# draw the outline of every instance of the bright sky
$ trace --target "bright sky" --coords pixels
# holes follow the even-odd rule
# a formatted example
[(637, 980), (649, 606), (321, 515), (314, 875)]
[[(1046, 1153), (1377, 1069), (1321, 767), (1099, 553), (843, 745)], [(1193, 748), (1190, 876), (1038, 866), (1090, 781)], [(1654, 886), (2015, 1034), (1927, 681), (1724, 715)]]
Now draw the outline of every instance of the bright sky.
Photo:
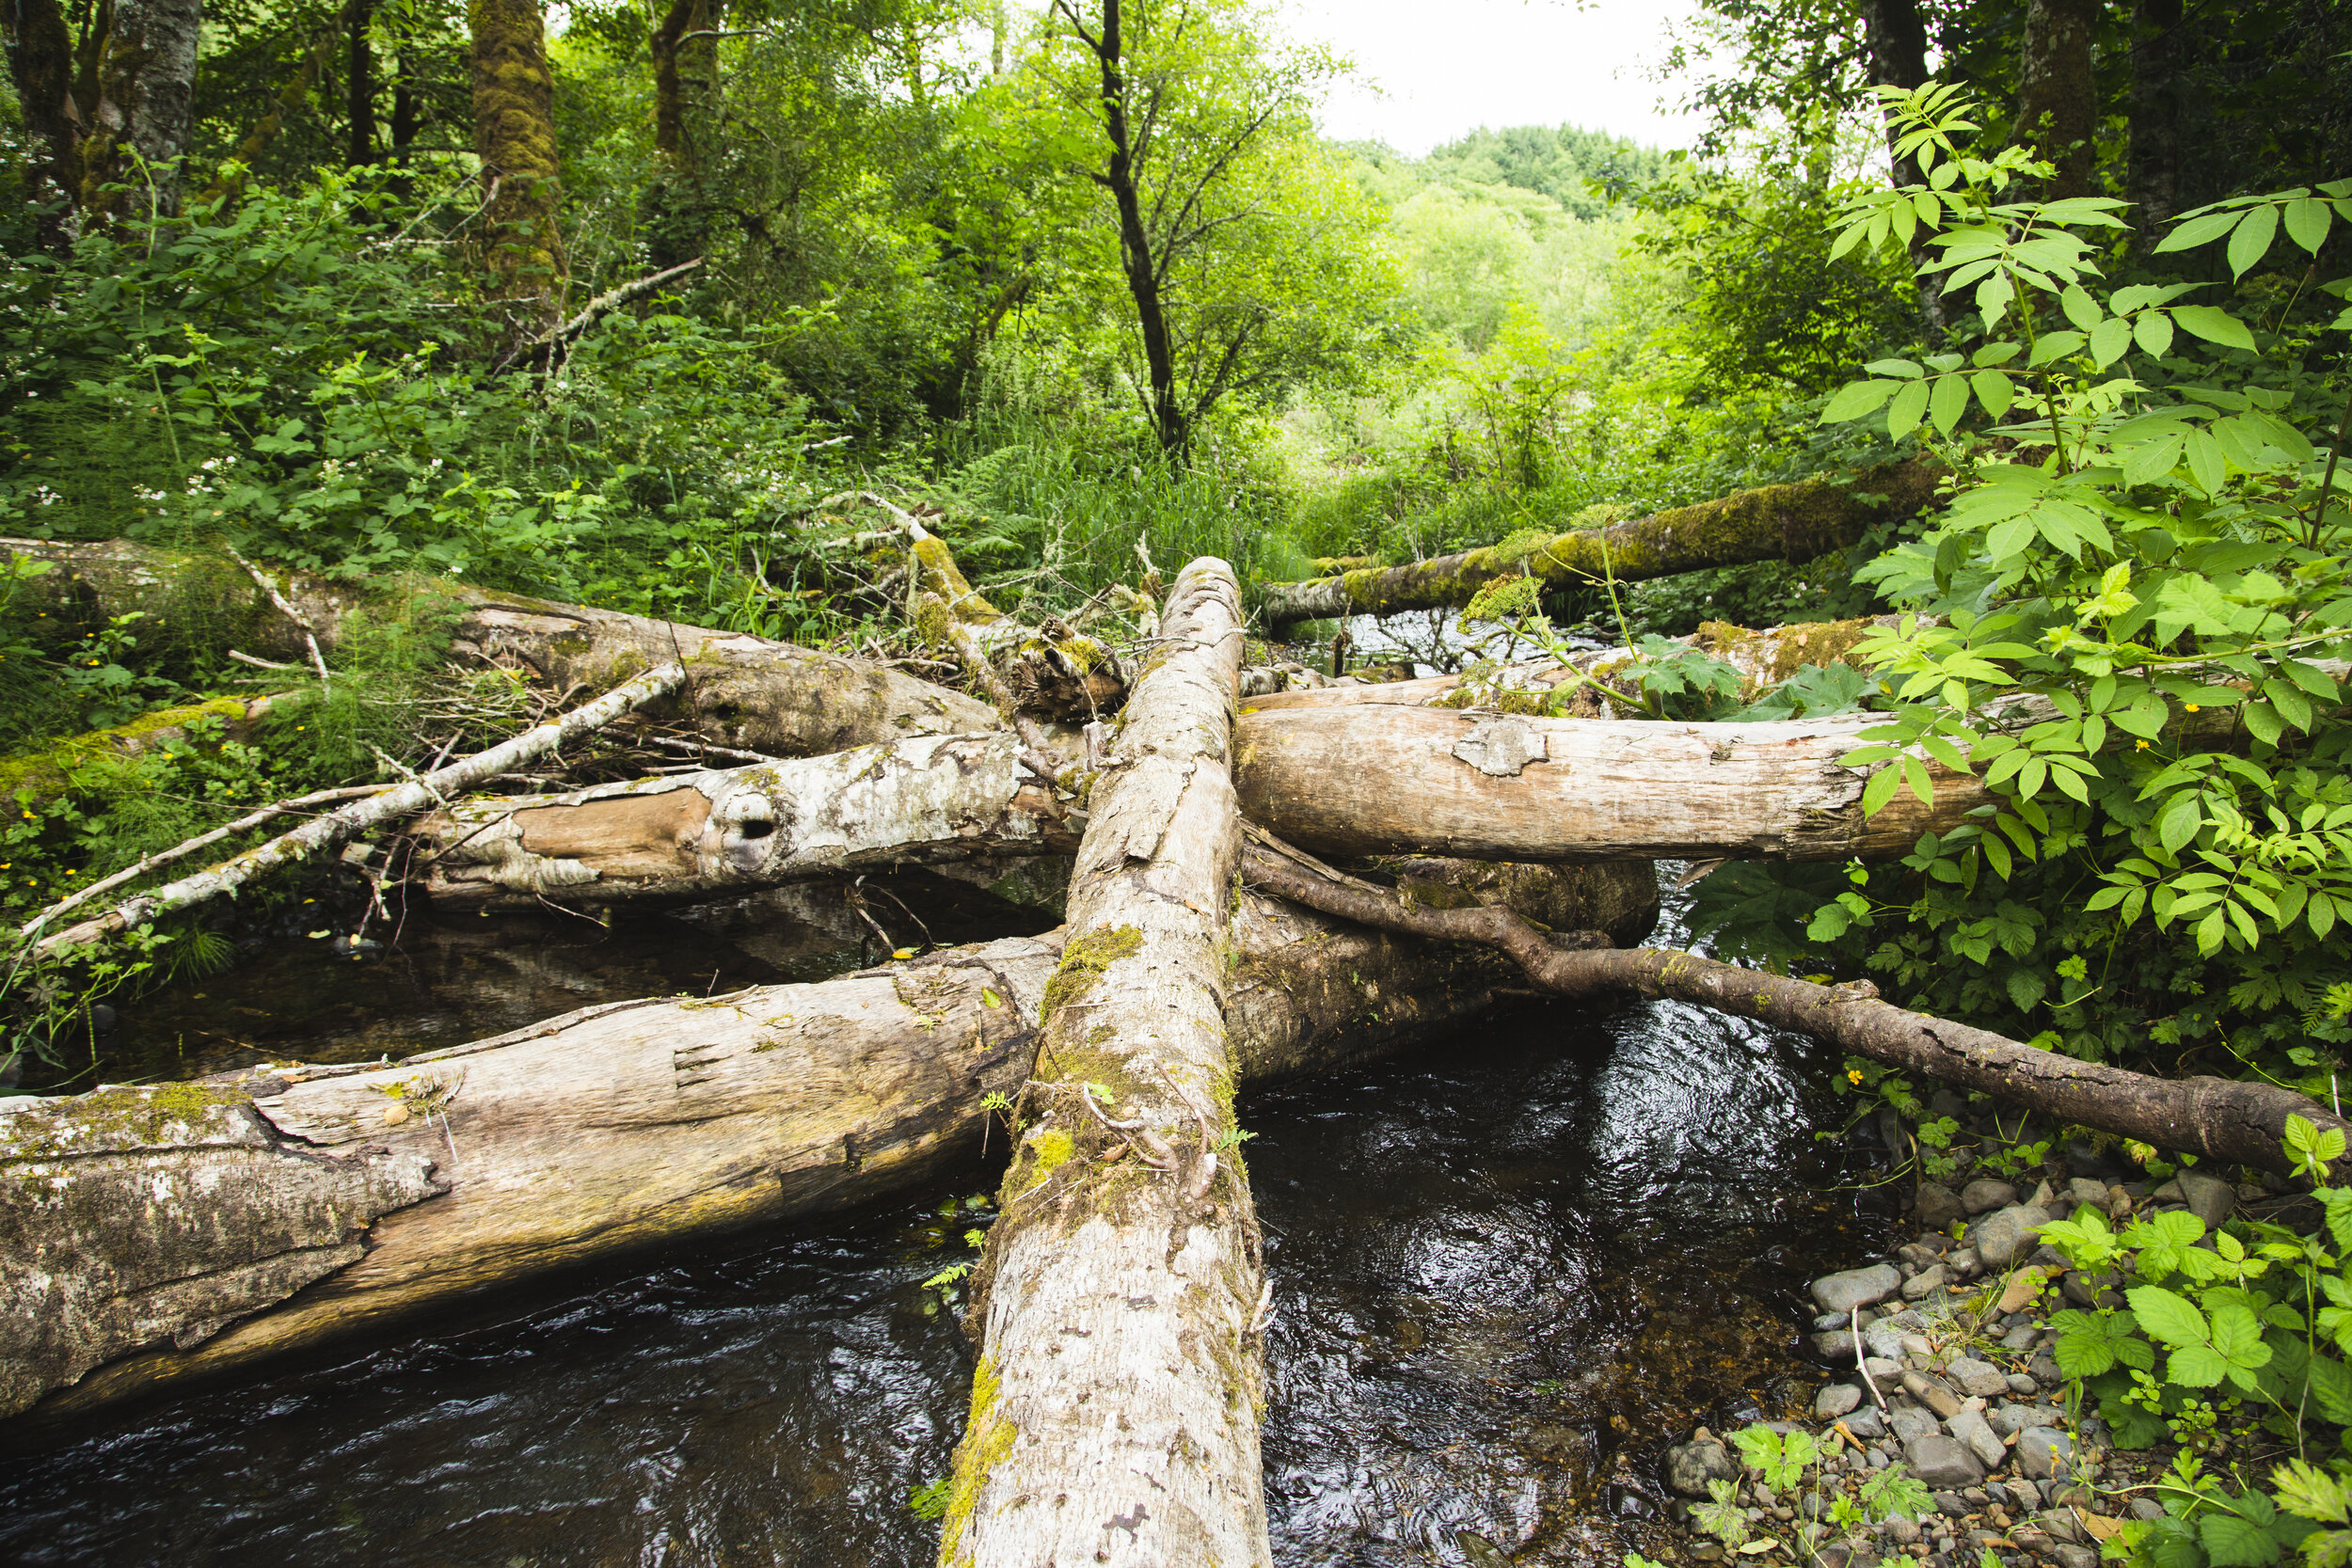
[(1327, 43), (1356, 62), (1357, 77), (1332, 93), (1322, 119), (1325, 134), (1338, 140), (1380, 140), (1413, 157), (1480, 126), (1572, 123), (1669, 148), (1684, 144), (1696, 122), (1658, 111), (1662, 87), (1649, 75), (1666, 52), (1665, 25), (1692, 12), (1692, 0), (1282, 0), (1281, 11), (1297, 39)]

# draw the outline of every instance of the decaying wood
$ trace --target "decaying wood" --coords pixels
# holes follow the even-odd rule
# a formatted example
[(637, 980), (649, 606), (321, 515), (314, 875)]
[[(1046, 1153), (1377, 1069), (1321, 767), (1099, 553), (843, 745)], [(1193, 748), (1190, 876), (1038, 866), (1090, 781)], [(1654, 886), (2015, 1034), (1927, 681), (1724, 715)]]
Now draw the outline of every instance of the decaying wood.
[(37, 802), (71, 794), (87, 776), (188, 736), (192, 726), (204, 722), (218, 723), (220, 739), (246, 739), (271, 708), (286, 700), (282, 694), (251, 698), (224, 697), (156, 710), (124, 724), (43, 743), (34, 750), (0, 758), (0, 802)]
[[(1033, 1070), (1041, 1003), (1063, 954), (1060, 932), (964, 947), (821, 983), (758, 988), (707, 1000), (668, 998), (595, 1006), (491, 1038), (380, 1067), (270, 1068), (203, 1083), (0, 1101), (0, 1413), (86, 1410), (343, 1335), (376, 1331), (419, 1309), (634, 1247), (831, 1212), (918, 1183), (979, 1158), (990, 1093), (1015, 1094)], [(1516, 975), (1484, 952), (1362, 927), (1248, 894), (1232, 911), (1228, 1022), (1237, 1074), (1246, 1085), (1294, 1079), (1385, 1056), (1487, 1010)], [(1656, 905), (1647, 866), (1549, 870), (1512, 889), (1538, 917), (1583, 925), (1620, 919), (1637, 941)]]
[(1262, 1564), (1270, 1561), (1258, 1434), (1264, 1299), (1262, 1242), (1245, 1172), (1232, 1151), (1234, 1068), (1228, 1053), (1221, 937), (1239, 843), (1239, 819), (1229, 768), (1242, 646), (1239, 587), (1226, 563), (1203, 558), (1181, 573), (1162, 614), (1163, 640), (1130, 697), (1116, 745), (1092, 790), (1091, 814), (1071, 882), (1069, 940), (1046, 996), (1037, 1077), (1025, 1097), (1032, 1117), (1016, 1146), (974, 1292), (981, 1352), (966, 1431), (957, 1450), (939, 1560), (951, 1568), (1030, 1568), (1043, 1562)]
[[(478, 589), (445, 578), (390, 578), (373, 584), (367, 594), (303, 573), (264, 568), (268, 579), (331, 652), (353, 613), (396, 614), (438, 601), (453, 611), (452, 654), (462, 660), (523, 669), (559, 700), (571, 691), (602, 689), (662, 662), (683, 661), (691, 678), (648, 715), (685, 724), (716, 744), (778, 756), (807, 756), (919, 735), (960, 733), (996, 725), (989, 705), (874, 661), (843, 657), (741, 634)], [(260, 589), (222, 553), (167, 550), (119, 540), (90, 544), (0, 539), (0, 556), (47, 562), (54, 569), (17, 585), (19, 600), (64, 620), (97, 621), (135, 611), (168, 625), (195, 619), (242, 648), (282, 658), (307, 658), (300, 634)]]
[(683, 666), (668, 662), (639, 675), (588, 704), (484, 752), (348, 804), (215, 865), (138, 895), (103, 913), (40, 940), (34, 950), (42, 955), (98, 942), (174, 911), (233, 893), (253, 878), (340, 847), (373, 826), (412, 816), (431, 804), (544, 755), (671, 690), (686, 679)]
[(330, 689), (332, 682), (315, 631), (308, 620), (256, 566), (232, 547), (224, 546), (224, 552), (246, 572), (280, 613), (300, 632), (311, 665), (320, 679), (322, 689)]
[(661, 776), (555, 795), (469, 799), (430, 816), (414, 830), (430, 865), (427, 885), (437, 903), (461, 907), (529, 907), (546, 899), (575, 905), (642, 899), (689, 901), (840, 873), (1010, 853), (1071, 853), (1078, 837), (1048, 778), (1041, 778), (1022, 760), (1026, 748), (1013, 731), (1002, 730), (963, 736), (929, 736), (794, 761)]
[(2270, 1084), (2207, 1077), (2164, 1079), (2044, 1051), (1994, 1034), (1899, 1008), (1879, 999), (1869, 985), (1824, 986), (1666, 949), (1611, 950), (1575, 937), (1547, 936), (1506, 907), (1431, 910), (1343, 878), (1285, 847), (1259, 840), (1245, 854), (1245, 876), (1253, 886), (1343, 919), (1435, 939), (1472, 942), (1503, 953), (1540, 989), (1563, 997), (1584, 998), (1613, 992), (1679, 1000), (1810, 1036), (1846, 1052), (2031, 1108), (2055, 1119), (2207, 1159), (2290, 1174), (2293, 1167), (2281, 1146), (2288, 1116), (2352, 1134), (2352, 1122), (2303, 1096)]
[(1806, 721), (1710, 723), (1550, 719), (1486, 712), (1357, 704), (1243, 713), (1237, 730), (1236, 784), (1248, 820), (1306, 849), (1331, 857), (1426, 852), (1489, 860), (1564, 863), (1632, 858), (1729, 858), (1801, 861), (1909, 854), (1921, 832), (1947, 831), (1990, 799), (1979, 779), (1929, 765), (1936, 802), (1931, 810), (1903, 789), (1866, 821), (1860, 799), (1870, 769), (1842, 767), (1837, 758), (1864, 744), (1857, 732), (1883, 721), (1867, 714)]
[(1940, 471), (1929, 465), (1910, 461), (1871, 469), (1848, 482), (1818, 480), (1756, 489), (1601, 528), (1565, 532), (1524, 548), (1506, 544), (1396, 567), (1361, 569), (1309, 581), (1269, 585), (1260, 615), (1276, 629), (1300, 621), (1467, 606), (1481, 586), (1503, 575), (1526, 575), (1551, 585), (1589, 584), (1609, 578), (1634, 580), (1770, 560), (1806, 561), (1856, 543), (1873, 523), (1910, 517), (1931, 500)]

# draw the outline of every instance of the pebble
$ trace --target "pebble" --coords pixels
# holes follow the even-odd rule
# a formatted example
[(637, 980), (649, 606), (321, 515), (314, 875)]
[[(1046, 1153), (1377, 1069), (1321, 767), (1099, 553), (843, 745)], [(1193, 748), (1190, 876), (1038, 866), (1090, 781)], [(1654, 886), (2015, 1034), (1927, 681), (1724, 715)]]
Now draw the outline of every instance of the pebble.
[(1899, 1379), (1904, 1389), (1941, 1418), (1947, 1418), (1961, 1410), (1961, 1401), (1946, 1386), (1922, 1372), (1907, 1370)]
[(1857, 1307), (1873, 1306), (1896, 1292), (1903, 1283), (1900, 1274), (1892, 1266), (1884, 1263), (1828, 1275), (1812, 1282), (1811, 1293), (1823, 1313), (1851, 1313)]
[(2032, 1324), (2027, 1323), (2007, 1333), (2001, 1341), (2002, 1347), (2007, 1350), (2022, 1352), (2031, 1347), (2039, 1332)]
[(2010, 1205), (1984, 1216), (1972, 1230), (1971, 1241), (1978, 1256), (1987, 1269), (2008, 1269), (2022, 1250), (2029, 1252), (2040, 1227), (2051, 1218), (2045, 1210), (2031, 1205)]
[(1936, 1433), (1940, 1429), (1940, 1423), (1934, 1416), (1914, 1404), (1892, 1405), (1886, 1416), (1887, 1424), (1897, 1437), (1907, 1445), (1917, 1438)]
[(1821, 1314), (1813, 1321), (1813, 1329), (1818, 1332), (1833, 1332), (1850, 1329), (1851, 1320), (1851, 1313), (1840, 1312)]
[(1994, 1411), (1990, 1418), (1990, 1424), (1994, 1432), (2003, 1436), (2016, 1435), (2036, 1427), (2054, 1427), (2063, 1420), (2062, 1414), (2054, 1408), (2012, 1403)]
[(2233, 1212), (2237, 1196), (2233, 1186), (2216, 1178), (2194, 1171), (2184, 1171), (2175, 1179), (2182, 1199), (2204, 1225), (2209, 1233), (2218, 1229)]
[(1874, 1404), (1864, 1403), (1844, 1418), (1845, 1428), (1857, 1439), (1867, 1443), (1874, 1442), (1885, 1436), (1887, 1428), (1884, 1417)]
[(1945, 1370), (1947, 1379), (1958, 1386), (1966, 1395), (1978, 1398), (1996, 1398), (2010, 1393), (2007, 1375), (1992, 1364), (1969, 1356), (1961, 1356), (1950, 1361)]
[(1999, 1466), (2007, 1457), (2007, 1450), (1999, 1435), (1994, 1433), (1979, 1409), (1963, 1407), (1947, 1419), (1945, 1424), (1952, 1435), (1966, 1445), (1977, 1460), (1988, 1469)]
[(2087, 1546), (2069, 1544), (2058, 1544), (2051, 1549), (2062, 1568), (2100, 1568), (2101, 1558), (2098, 1550)]
[(1710, 1480), (1739, 1481), (1741, 1471), (1724, 1445), (1708, 1438), (1669, 1448), (1666, 1454), (1666, 1481), (1671, 1489), (1689, 1497), (1708, 1497)]
[(1931, 1433), (1907, 1443), (1907, 1454), (1913, 1473), (1927, 1486), (1947, 1488), (1980, 1481), (1984, 1472), (1975, 1454), (1958, 1439), (1939, 1433)]
[(2071, 1211), (2074, 1206), (2087, 1205), (2105, 1213), (2109, 1206), (2108, 1189), (2103, 1182), (2085, 1177), (2076, 1177), (2069, 1182), (2064, 1200)]
[(1901, 1293), (1904, 1299), (1915, 1302), (1922, 1300), (1947, 1285), (1947, 1274), (1940, 1263), (1921, 1271), (1902, 1285)]
[(1941, 1231), (1967, 1217), (1967, 1211), (1957, 1193), (1942, 1184), (1927, 1183), (1919, 1187), (1915, 1201), (1915, 1213), (1919, 1223), (1932, 1230)]
[[(2038, 1395), (2041, 1389), (2035, 1379), (2024, 1373), (2010, 1373), (2006, 1375), (2009, 1391), (2012, 1396), (2030, 1399)], [(2028, 1328), (2018, 1332), (2030, 1334), (2032, 1329)]]
[(1814, 1417), (1821, 1420), (1835, 1420), (1855, 1411), (1864, 1399), (1861, 1389), (1851, 1384), (1830, 1384), (1820, 1391), (1814, 1404)]

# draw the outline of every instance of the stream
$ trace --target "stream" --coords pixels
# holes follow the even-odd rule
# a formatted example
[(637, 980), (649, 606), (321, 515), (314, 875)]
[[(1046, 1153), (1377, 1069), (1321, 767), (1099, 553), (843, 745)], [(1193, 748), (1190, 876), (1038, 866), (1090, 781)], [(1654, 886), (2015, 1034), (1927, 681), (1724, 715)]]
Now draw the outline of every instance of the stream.
[[(1601, 1010), (1530, 1005), (1354, 1075), (1252, 1097), (1242, 1109), (1275, 1291), (1263, 1457), (1277, 1561), (1287, 1567), (1517, 1561), (1612, 1567), (1655, 1543), (1657, 1450), (1696, 1422), (1776, 1414), (1811, 1390), (1794, 1354), (1805, 1280), (1883, 1245), (1891, 1230), (1871, 1195), (1839, 1189), (1838, 1106), (1822, 1083), (1836, 1065), (1810, 1043), (1670, 1002)], [(0, 1481), (0, 1560), (27, 1564), (693, 1565), (928, 1566), (938, 1539), (907, 1495), (946, 1470), (968, 1396), (971, 1356), (950, 1306), (923, 1281), (959, 1259), (995, 1172), (977, 1169), (949, 1187), (815, 1226), (644, 1257), (414, 1326), (381, 1346), (352, 1344), (45, 1435)], [(270, 1056), (348, 1061), (453, 1043), (605, 999), (816, 977), (855, 965), (866, 929), (834, 889), (801, 889), (719, 910), (595, 925), (577, 918), (408, 925), (394, 946), (353, 958), (299, 931), (274, 940), (233, 971), (129, 1007), (106, 1051), (107, 1076), (183, 1076)], [(945, 942), (1046, 927), (1053, 917), (928, 875), (892, 879), (868, 904), (896, 941), (892, 891)], [(1681, 941), (1672, 900), (1658, 942)]]

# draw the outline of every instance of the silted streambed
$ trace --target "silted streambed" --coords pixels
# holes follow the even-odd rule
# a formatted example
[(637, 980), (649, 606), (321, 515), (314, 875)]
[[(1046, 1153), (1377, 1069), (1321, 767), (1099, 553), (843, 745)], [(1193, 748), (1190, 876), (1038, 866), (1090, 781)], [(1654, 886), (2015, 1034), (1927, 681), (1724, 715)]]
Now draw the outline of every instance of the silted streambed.
[[(1668, 1435), (1764, 1402), (1791, 1372), (1804, 1282), (1883, 1243), (1884, 1231), (1818, 1162), (1812, 1128), (1835, 1110), (1811, 1091), (1806, 1048), (1670, 1004), (1581, 1019), (1541, 1008), (1486, 1024), (1375, 1071), (1258, 1098), (1244, 1110), (1276, 1292), (1264, 1451), (1279, 1561), (1289, 1564), (1517, 1561), (1615, 1564), (1648, 1537), (1651, 1455)], [(909, 1490), (944, 1471), (968, 1394), (969, 1351), (924, 1280), (961, 1255), (971, 1214), (935, 1212), (986, 1187), (990, 1172), (950, 1189), (802, 1234), (655, 1259), (501, 1302), (382, 1350), (352, 1349), (63, 1434), (47, 1452), (16, 1456), (0, 1489), (0, 1557), (33, 1563), (929, 1563), (936, 1534), (904, 1506)], [(467, 1036), (491, 1028), (469, 1006), (448, 989), (437, 993)]]

